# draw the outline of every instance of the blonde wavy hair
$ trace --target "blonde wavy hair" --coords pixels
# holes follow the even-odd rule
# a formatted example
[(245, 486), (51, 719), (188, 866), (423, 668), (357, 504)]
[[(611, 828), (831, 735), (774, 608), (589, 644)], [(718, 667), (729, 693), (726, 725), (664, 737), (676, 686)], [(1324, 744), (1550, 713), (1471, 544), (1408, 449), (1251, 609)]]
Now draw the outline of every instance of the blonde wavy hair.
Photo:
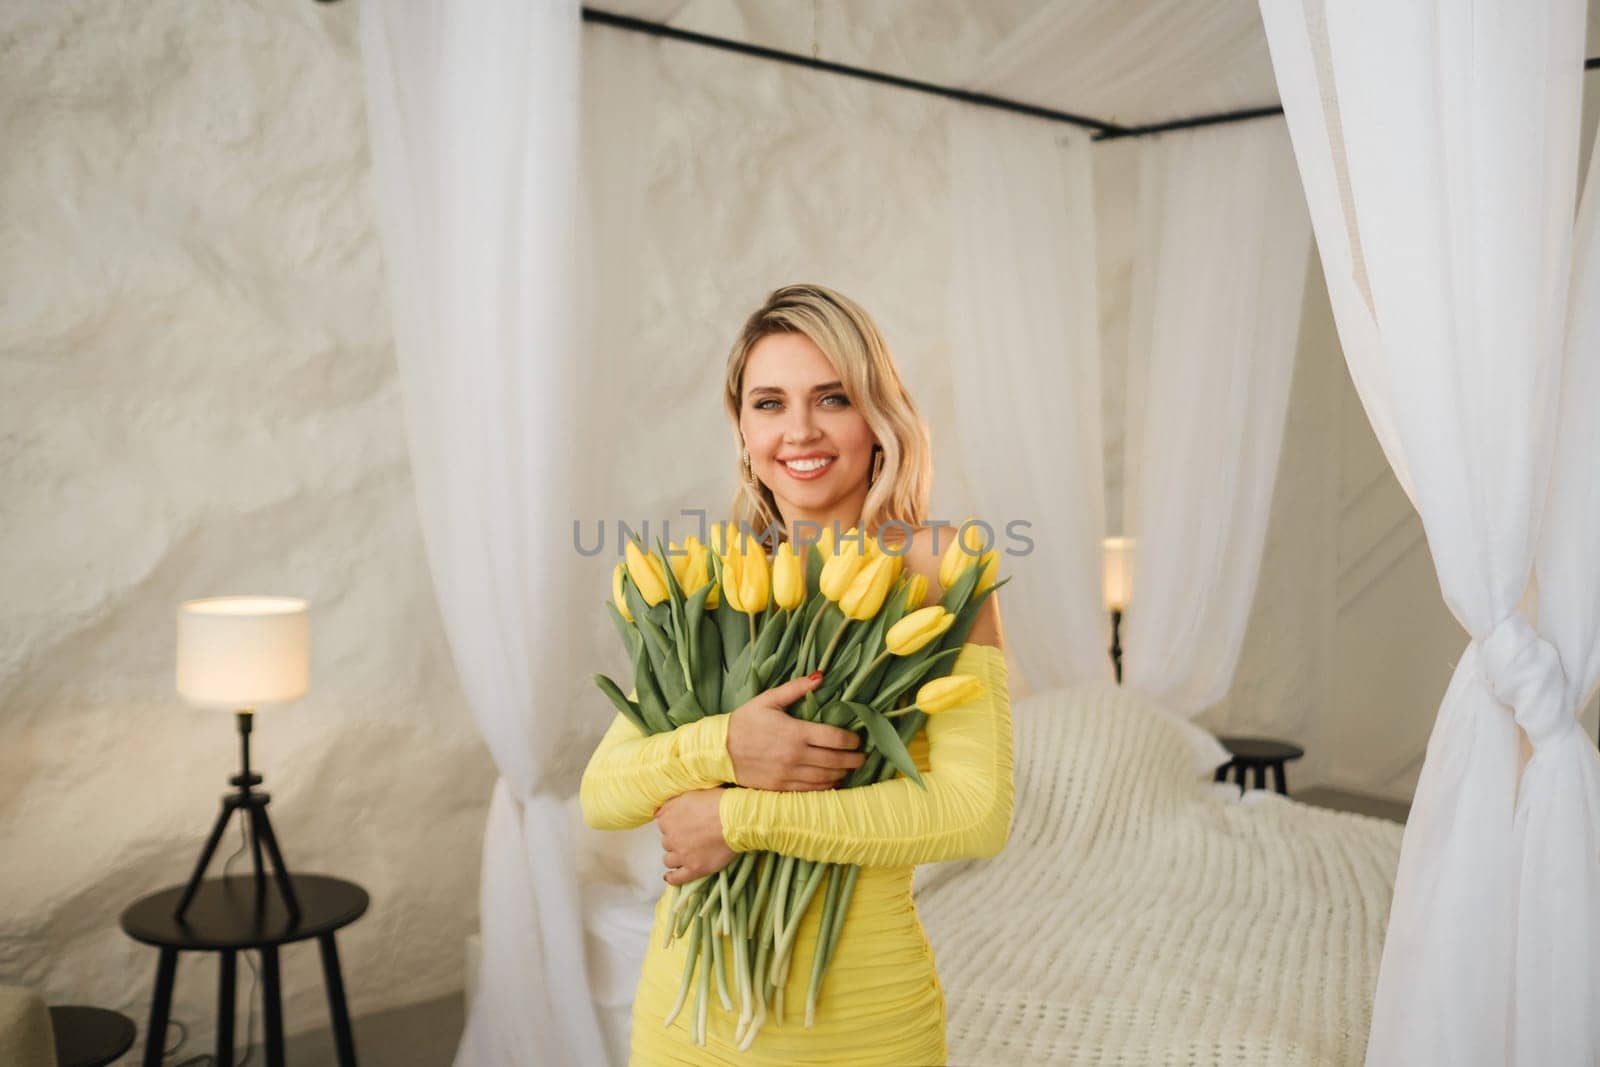
[(761, 339), (774, 334), (798, 333), (812, 341), (835, 367), (848, 400), (862, 415), (883, 448), (883, 465), (864, 502), (860, 528), (875, 535), (884, 524), (894, 522), (916, 529), (927, 522), (932, 475), (931, 440), (928, 428), (901, 380), (887, 344), (867, 311), (846, 296), (818, 284), (794, 284), (774, 290), (746, 320), (729, 354), (725, 378), (725, 406), (734, 428), (737, 489), (730, 511), (733, 522), (746, 524), (757, 537), (770, 526), (786, 541), (790, 535), (768, 486), (746, 481), (740, 455), (743, 445), (739, 429), (743, 375), (750, 352)]

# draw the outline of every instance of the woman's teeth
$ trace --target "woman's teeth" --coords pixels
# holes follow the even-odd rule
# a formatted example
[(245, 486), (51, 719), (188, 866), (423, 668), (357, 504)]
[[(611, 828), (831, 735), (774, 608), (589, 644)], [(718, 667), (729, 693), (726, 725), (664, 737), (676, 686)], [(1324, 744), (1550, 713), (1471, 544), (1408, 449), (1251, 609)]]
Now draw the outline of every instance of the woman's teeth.
[(791, 471), (797, 473), (813, 473), (834, 462), (832, 457), (792, 461), (786, 461), (784, 465)]

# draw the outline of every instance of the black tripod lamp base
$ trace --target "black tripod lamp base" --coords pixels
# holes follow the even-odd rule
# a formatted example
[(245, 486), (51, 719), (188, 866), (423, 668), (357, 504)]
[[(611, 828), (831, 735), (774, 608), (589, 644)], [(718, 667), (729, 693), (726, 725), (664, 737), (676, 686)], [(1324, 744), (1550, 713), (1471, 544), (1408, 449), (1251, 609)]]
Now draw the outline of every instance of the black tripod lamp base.
[(252, 724), (252, 711), (242, 709), (236, 716), (241, 740), (242, 770), (229, 781), (237, 787), (237, 792), (224, 795), (220, 811), (192, 874), (174, 912), (174, 918), (181, 923), (199, 888), (220, 841), (236, 810), (247, 820), (252, 853), (258, 910), (264, 907), (267, 891), (265, 860), (270, 860), (273, 878), (291, 920), (297, 922), (301, 916), (301, 910), (266, 810), (271, 795), (253, 790), (262, 782), (261, 776), (251, 772), (249, 766), (249, 740)]

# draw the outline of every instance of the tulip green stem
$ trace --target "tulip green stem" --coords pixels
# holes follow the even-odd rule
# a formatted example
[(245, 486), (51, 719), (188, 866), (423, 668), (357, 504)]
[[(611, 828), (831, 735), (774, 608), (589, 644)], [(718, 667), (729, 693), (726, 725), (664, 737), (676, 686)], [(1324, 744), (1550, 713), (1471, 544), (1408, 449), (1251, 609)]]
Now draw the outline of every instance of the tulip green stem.
[(835, 631), (828, 645), (825, 650), (817, 669), (825, 672), (828, 664), (833, 654), (845, 632), (849, 627), (850, 621), (847, 617), (842, 619), (840, 625)]
[(844, 692), (841, 699), (845, 701), (850, 701), (860, 688), (882, 662), (892, 654), (887, 648), (879, 653), (865, 670), (858, 673)]
[(691, 984), (704, 930), (703, 924), (696, 922), (690, 937), (690, 943), (685, 958), (685, 967), (677, 996), (664, 1020), (664, 1027), (669, 1027), (684, 1006)]
[(826, 603), (815, 612), (802, 641), (797, 662), (804, 666), (808, 661), (813, 645), (814, 638), (821, 619), (826, 610)]
[[(906, 715), (914, 711), (919, 710), (917, 704), (911, 704), (904, 708), (882, 714), (885, 719), (892, 719)], [(853, 730), (864, 728), (866, 724), (858, 716), (852, 718), (851, 724), (845, 728)]]
[(805, 1026), (808, 1030), (814, 1026), (818, 996), (827, 960), (827, 946), (830, 939), (830, 931), (838, 920), (838, 893), (842, 880), (843, 868), (836, 864), (828, 864), (828, 879), (821, 921), (818, 932), (817, 943), (813, 955), (813, 963), (806, 1001)]

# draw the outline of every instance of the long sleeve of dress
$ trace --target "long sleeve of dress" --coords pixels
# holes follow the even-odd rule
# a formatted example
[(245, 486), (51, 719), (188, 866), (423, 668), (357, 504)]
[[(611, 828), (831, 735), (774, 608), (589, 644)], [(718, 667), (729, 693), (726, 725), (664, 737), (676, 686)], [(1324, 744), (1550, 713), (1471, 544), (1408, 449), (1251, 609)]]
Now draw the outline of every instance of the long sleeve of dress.
[[(1000, 852), (1009, 836), (1013, 802), (1012, 730), (1005, 658), (1001, 648), (964, 643), (951, 672), (976, 675), (986, 684), (984, 696), (929, 717), (925, 723), (927, 768), (918, 765), (927, 789), (903, 776), (856, 788), (788, 792), (738, 788), (725, 789), (720, 800), (720, 817), (726, 842), (736, 852), (769, 850), (808, 860), (874, 866), (912, 865), (965, 858), (987, 858)], [(915, 759), (917, 738), (908, 748)]]
[(590, 760), (580, 783), (580, 802), (585, 822), (595, 830), (629, 830), (651, 821), (660, 805), (670, 798), (692, 790), (716, 787), (735, 780), (733, 765), (727, 747), (727, 733), (731, 715), (714, 714), (661, 734), (645, 736), (619, 711)]

